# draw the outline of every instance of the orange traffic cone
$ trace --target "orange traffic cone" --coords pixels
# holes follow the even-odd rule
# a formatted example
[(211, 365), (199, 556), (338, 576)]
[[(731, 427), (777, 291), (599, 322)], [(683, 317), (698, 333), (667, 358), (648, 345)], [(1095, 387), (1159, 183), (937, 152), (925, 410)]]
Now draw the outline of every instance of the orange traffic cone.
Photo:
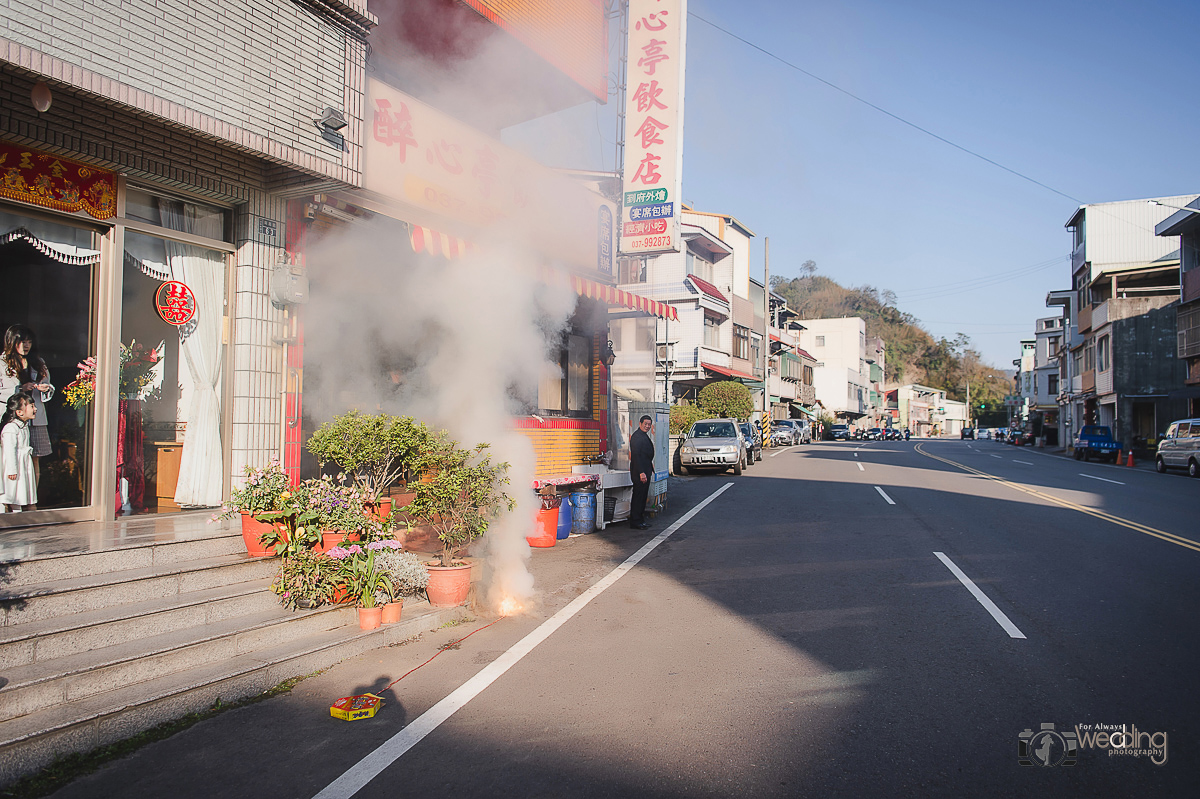
[(1132, 451), (1128, 452), (1128, 457), (1126, 465), (1128, 467), (1134, 467), (1134, 457)]
[(1123, 464), (1123, 460), (1122, 456), (1123, 454), (1123, 450), (1118, 450), (1114, 461), (1114, 465), (1120, 466)]

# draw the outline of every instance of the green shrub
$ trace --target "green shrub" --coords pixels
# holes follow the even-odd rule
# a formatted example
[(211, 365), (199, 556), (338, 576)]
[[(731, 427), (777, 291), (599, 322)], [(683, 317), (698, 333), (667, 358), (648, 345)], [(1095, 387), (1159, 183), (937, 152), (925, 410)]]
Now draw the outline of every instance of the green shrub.
[(695, 421), (707, 418), (707, 414), (698, 407), (691, 405), (675, 405), (670, 407), (670, 415), (669, 434), (674, 435), (683, 435)]
[(706, 416), (701, 418), (732, 418), (742, 420), (748, 419), (753, 410), (753, 399), (750, 391), (744, 384), (734, 381), (718, 381), (710, 384), (700, 391), (698, 401)]

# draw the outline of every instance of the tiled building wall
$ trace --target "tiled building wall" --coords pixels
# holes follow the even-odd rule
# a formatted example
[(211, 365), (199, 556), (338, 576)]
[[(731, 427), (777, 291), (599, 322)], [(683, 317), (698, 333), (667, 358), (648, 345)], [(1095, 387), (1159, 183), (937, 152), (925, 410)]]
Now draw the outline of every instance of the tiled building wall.
[(345, 148), (327, 142), (313, 121), (325, 107), (337, 108), (356, 124), (346, 133), (358, 133), (362, 117), (361, 91), (353, 91), (347, 80), (347, 64), (354, 62), (361, 73), (364, 45), (315, 11), (291, 0), (67, 0), (5, 0), (6, 13), (0, 15), (0, 58), (62, 83), (192, 129), (225, 142), (317, 174), (356, 183), (360, 152), (357, 137)]
[(267, 297), (269, 271), (282, 255), (286, 222), (285, 201), (263, 191), (264, 162), (152, 120), (94, 102), (89, 97), (57, 90), (49, 113), (38, 114), (27, 100), (34, 80), (0, 63), (0, 138), (88, 161), (124, 174), (128, 182), (200, 195), (234, 209), (235, 279), (231, 302), (229, 343), (233, 348), (233, 406), (225, 411), (232, 414), (231, 466), (236, 479), (245, 463), (264, 464), (279, 451), (280, 414), (281, 346), (273, 340), (282, 336), (282, 313), (271, 306)]

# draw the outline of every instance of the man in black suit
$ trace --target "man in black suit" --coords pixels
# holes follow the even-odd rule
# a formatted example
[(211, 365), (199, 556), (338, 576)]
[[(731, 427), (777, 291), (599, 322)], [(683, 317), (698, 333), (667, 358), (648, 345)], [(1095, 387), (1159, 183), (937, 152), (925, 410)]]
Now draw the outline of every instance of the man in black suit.
[(643, 415), (640, 420), (638, 429), (632, 434), (630, 441), (630, 469), (633, 486), (632, 502), (629, 520), (630, 528), (642, 530), (648, 529), (650, 525), (644, 521), (644, 512), (651, 480), (654, 472), (653, 460), (654, 456), (654, 446), (648, 434), (652, 427), (652, 418), (648, 415)]

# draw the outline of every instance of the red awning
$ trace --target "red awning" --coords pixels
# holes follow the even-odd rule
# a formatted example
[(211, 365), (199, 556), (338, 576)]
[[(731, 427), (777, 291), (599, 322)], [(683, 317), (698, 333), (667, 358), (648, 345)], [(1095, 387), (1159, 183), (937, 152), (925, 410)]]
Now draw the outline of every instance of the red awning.
[(644, 312), (667, 320), (678, 321), (677, 309), (669, 304), (651, 300), (636, 294), (620, 290), (612, 286), (604, 284), (576, 275), (571, 275), (559, 270), (543, 269), (543, 275), (546, 282), (560, 285), (569, 280), (571, 286), (578, 295), (598, 300), (607, 304)]
[(426, 227), (412, 225), (410, 232), (410, 243), (415, 253), (427, 252), (433, 255), (440, 255), (448, 259), (456, 258), (474, 249), (474, 245), (465, 240), (454, 237)]
[(696, 287), (700, 291), (727, 304), (729, 301), (717, 287), (710, 283), (693, 275), (689, 275), (687, 279), (691, 281)]
[(801, 356), (815, 361), (816, 360), (813, 356), (803, 349), (797, 347), (796, 349), (797, 353)]
[(727, 367), (723, 367), (703, 362), (702, 366), (705, 370), (713, 372), (724, 376), (760, 382), (760, 379), (752, 375), (740, 372)]

